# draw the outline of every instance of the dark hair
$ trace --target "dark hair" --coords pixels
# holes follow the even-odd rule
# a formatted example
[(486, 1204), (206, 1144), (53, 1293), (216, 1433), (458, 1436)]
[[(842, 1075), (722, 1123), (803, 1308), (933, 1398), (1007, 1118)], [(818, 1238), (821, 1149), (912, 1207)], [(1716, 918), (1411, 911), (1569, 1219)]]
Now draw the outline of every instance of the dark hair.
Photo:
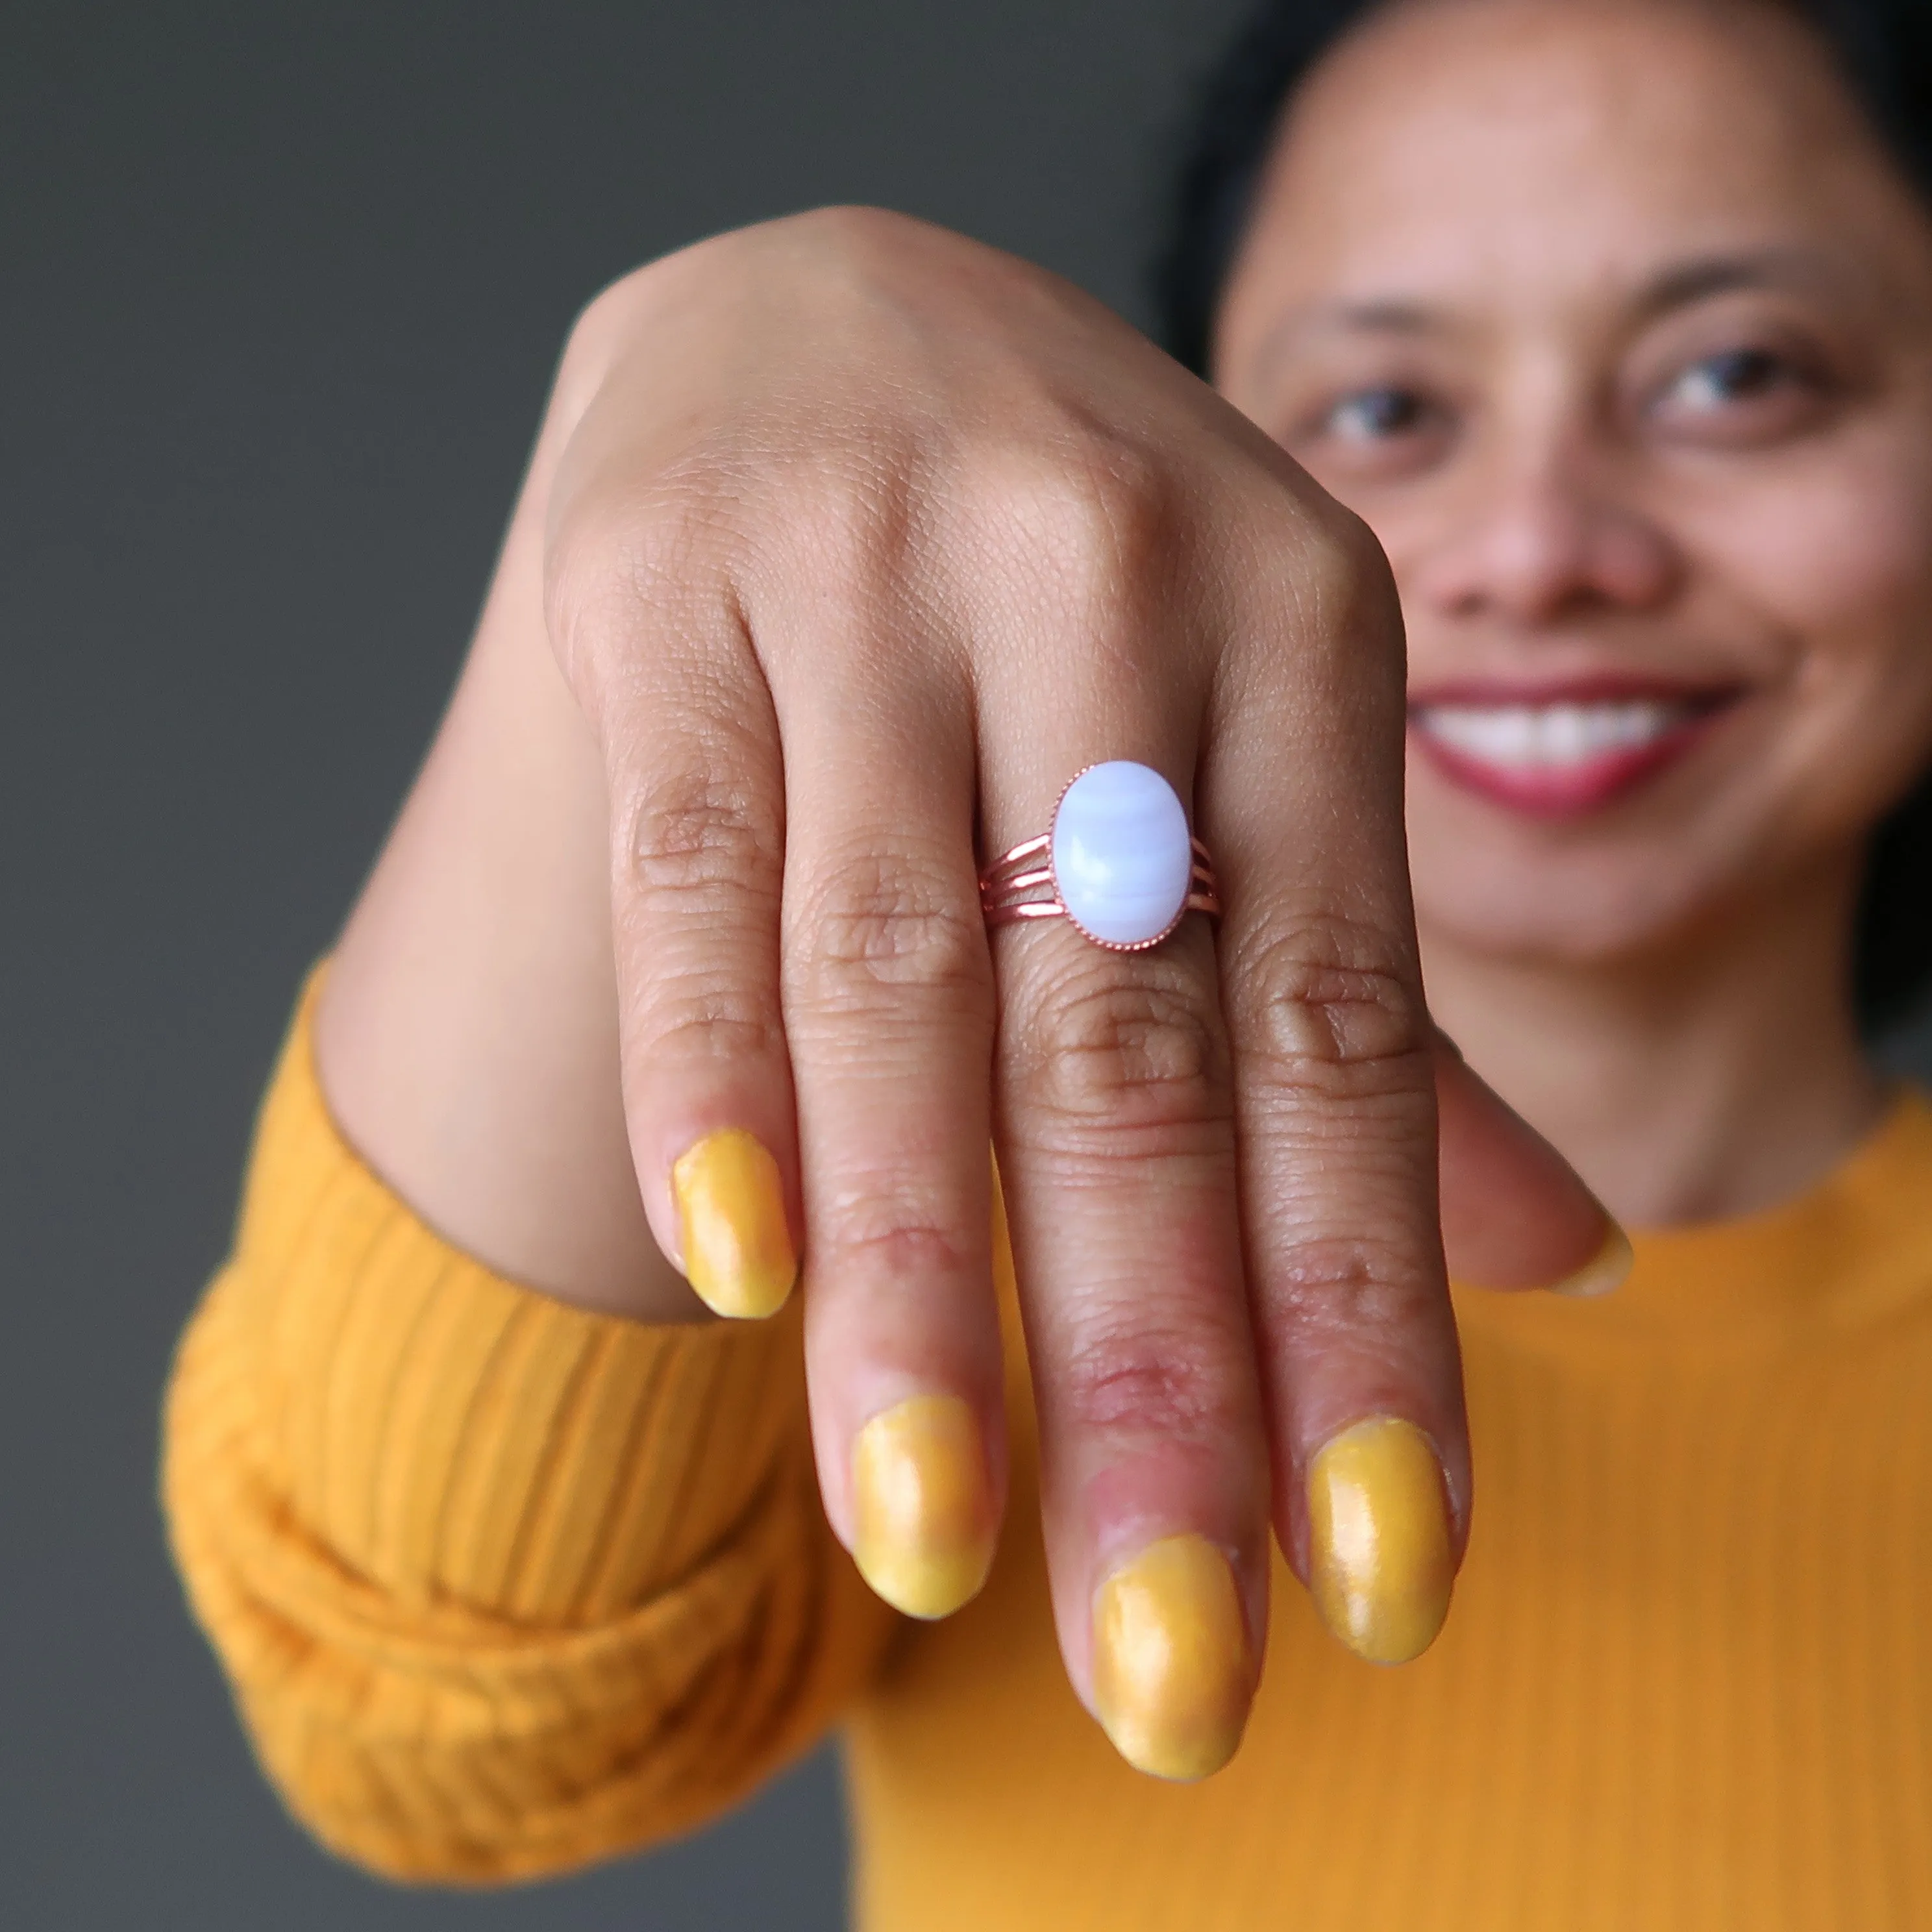
[[(1394, 0), (1263, 0), (1207, 75), (1184, 145), (1166, 244), (1155, 265), (1154, 290), (1161, 338), (1172, 354), (1198, 374), (1207, 375), (1215, 314), (1244, 230), (1260, 172), (1286, 103), (1311, 69), (1342, 35)], [(1852, 90), (1914, 187), (1932, 204), (1932, 0), (1763, 0), (1804, 18), (1836, 58)], [(1932, 770), (1875, 831), (1856, 930), (1854, 983), (1861, 1021), (1870, 1030), (1904, 1017), (1932, 988)]]

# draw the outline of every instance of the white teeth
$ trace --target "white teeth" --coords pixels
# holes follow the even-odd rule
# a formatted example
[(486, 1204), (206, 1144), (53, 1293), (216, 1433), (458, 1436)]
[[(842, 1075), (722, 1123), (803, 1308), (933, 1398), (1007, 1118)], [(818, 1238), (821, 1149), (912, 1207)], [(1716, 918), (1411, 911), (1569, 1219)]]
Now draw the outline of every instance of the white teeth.
[(1682, 725), (1694, 708), (1684, 700), (1638, 700), (1485, 706), (1444, 704), (1427, 706), (1416, 716), (1417, 727), (1450, 748), (1485, 763), (1515, 767), (1573, 766), (1610, 752), (1646, 747)]

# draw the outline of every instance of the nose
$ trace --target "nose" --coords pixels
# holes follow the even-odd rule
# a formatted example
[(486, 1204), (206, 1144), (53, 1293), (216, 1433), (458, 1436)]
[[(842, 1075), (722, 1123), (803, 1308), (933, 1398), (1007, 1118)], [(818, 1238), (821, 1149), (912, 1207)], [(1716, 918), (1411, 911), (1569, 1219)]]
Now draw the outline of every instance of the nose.
[(1676, 586), (1682, 568), (1677, 549), (1664, 527), (1619, 494), (1613, 478), (1594, 470), (1584, 452), (1546, 449), (1512, 452), (1466, 479), (1459, 511), (1448, 519), (1412, 580), (1412, 590), (1444, 616), (1498, 619), (1519, 626), (1537, 626), (1598, 611), (1646, 610), (1666, 602)]

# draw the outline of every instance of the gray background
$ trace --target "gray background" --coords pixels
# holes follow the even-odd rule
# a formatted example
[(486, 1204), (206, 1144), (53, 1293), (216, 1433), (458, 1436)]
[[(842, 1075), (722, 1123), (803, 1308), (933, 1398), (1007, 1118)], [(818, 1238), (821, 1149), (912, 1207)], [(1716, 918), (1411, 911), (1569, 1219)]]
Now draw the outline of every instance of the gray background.
[(281, 7), (0, 3), (0, 1268), (8, 1325), (0, 1358), (0, 1922), (28, 1928), (604, 1928), (832, 1927), (840, 1922), (843, 1855), (835, 1770), (822, 1757), (714, 1832), (647, 1859), (507, 1896), (409, 1894), (371, 1884), (312, 1851), (259, 1783), (166, 1564), (152, 1491), (157, 1400), (173, 1336), (224, 1244), (251, 1112), (299, 975), (328, 942), (428, 736), (470, 626), (563, 331), (581, 301), (624, 268), (706, 232), (803, 205), (861, 198), (916, 210), (1052, 264), (1138, 316), (1140, 265), (1179, 103), (1236, 0), (722, 0)]
[(158, 1396), (172, 1338), (226, 1240), (251, 1112), (300, 974), (328, 941), (426, 740), (467, 634), (564, 331), (581, 302), (626, 267), (707, 232), (808, 204), (862, 199), (913, 209), (1046, 261), (1138, 314), (1140, 264), (1172, 122), (1233, 0), (704, 0), (284, 6), (0, 1), (0, 1223), (7, 1325), (0, 1364), (0, 1923), (50, 1928), (831, 1927), (840, 1922), (843, 1855), (835, 1772), (821, 1760), (700, 1840), (574, 1881), (505, 1896), (411, 1895), (372, 1884), (313, 1852), (259, 1782), (166, 1563), (152, 1490)]

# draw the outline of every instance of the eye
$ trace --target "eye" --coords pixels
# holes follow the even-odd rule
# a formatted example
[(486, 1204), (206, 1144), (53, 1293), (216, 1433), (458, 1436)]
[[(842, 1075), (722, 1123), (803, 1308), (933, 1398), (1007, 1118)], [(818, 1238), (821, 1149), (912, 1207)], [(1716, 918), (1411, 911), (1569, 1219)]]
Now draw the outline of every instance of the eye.
[(1347, 381), (1346, 377), (1317, 386), (1312, 380), (1306, 401), (1289, 418), (1297, 426), (1281, 440), (1328, 487), (1337, 490), (1411, 481), (1430, 472), (1451, 452), (1456, 440), (1458, 416), (1444, 386), (1413, 379)]
[(1694, 445), (1738, 448), (1774, 446), (1819, 427), (1828, 416), (1833, 388), (1821, 363), (1761, 343), (1729, 346), (1682, 364), (1654, 390), (1648, 413), (1666, 435)]
[(1324, 432), (1348, 443), (1371, 443), (1412, 434), (1424, 426), (1429, 416), (1429, 406), (1415, 392), (1390, 385), (1358, 391), (1339, 398), (1331, 406), (1321, 426)]
[(1683, 370), (1666, 392), (1664, 400), (1695, 410), (1713, 410), (1766, 396), (1796, 379), (1797, 374), (1782, 356), (1766, 348), (1749, 347), (1728, 350), (1705, 358)]

